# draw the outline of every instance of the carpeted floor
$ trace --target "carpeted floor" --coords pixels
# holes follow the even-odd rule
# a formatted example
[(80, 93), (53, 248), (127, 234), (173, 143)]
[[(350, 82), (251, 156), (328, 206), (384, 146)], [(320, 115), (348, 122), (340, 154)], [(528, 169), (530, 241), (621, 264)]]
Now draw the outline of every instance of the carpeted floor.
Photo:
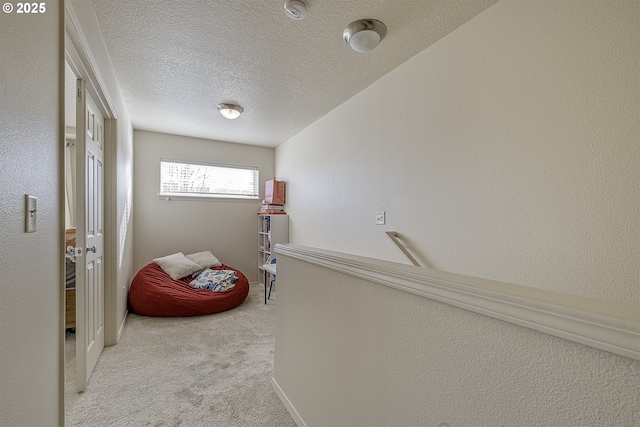
[(275, 311), (275, 296), (264, 306), (263, 288), (254, 284), (246, 301), (235, 309), (211, 315), (186, 318), (154, 318), (129, 314), (119, 345), (105, 348), (90, 379), (86, 392), (79, 394), (73, 393), (75, 337), (71, 334), (67, 338), (66, 401), (65, 426), (295, 426), (294, 422), (272, 388)]

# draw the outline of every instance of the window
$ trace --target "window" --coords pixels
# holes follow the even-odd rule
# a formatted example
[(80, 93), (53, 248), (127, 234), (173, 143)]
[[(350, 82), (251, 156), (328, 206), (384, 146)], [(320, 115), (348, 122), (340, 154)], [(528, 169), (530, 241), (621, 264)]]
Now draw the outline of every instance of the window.
[(259, 199), (259, 172), (257, 167), (240, 166), (161, 159), (161, 172), (160, 195), (166, 197), (173, 196), (211, 198), (226, 198)]

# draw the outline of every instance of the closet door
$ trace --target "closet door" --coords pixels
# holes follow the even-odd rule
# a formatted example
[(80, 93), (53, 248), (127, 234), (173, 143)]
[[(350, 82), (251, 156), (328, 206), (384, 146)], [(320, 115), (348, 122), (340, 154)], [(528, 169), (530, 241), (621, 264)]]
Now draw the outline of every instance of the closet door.
[(78, 79), (76, 97), (76, 121), (77, 136), (76, 145), (77, 165), (76, 238), (76, 244), (81, 252), (76, 254), (76, 380), (77, 391), (84, 391), (91, 374), (104, 347), (104, 201), (104, 119), (92, 97), (86, 91), (85, 82)]

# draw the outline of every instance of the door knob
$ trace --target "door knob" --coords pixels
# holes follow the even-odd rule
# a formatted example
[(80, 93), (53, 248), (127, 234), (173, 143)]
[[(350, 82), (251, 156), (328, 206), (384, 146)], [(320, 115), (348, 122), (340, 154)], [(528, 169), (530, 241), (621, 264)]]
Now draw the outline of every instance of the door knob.
[(87, 248), (87, 252), (91, 252), (96, 253), (96, 245), (91, 246), (93, 247)]

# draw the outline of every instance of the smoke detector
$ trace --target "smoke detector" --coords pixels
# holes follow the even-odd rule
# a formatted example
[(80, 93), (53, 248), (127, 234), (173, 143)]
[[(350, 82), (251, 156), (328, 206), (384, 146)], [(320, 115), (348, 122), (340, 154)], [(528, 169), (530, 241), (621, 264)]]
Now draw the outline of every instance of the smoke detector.
[(286, 0), (284, 4), (284, 8), (288, 17), (293, 20), (302, 20), (306, 16), (307, 10), (307, 5), (305, 0)]

